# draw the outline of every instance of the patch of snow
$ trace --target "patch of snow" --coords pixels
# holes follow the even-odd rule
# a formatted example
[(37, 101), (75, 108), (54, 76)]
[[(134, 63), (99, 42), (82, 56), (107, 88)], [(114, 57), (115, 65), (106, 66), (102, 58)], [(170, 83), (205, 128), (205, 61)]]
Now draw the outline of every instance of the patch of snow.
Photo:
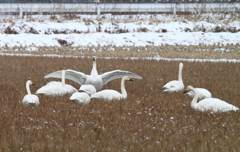
[[(14, 19), (14, 22), (9, 23), (2, 21), (0, 23), (0, 47), (28, 46), (32, 47), (45, 46), (61, 46), (58, 41), (58, 39), (64, 40), (68, 43), (75, 47), (82, 46), (140, 46), (152, 45), (156, 46), (164, 44), (177, 45), (194, 45), (205, 44), (207, 45), (220, 44), (224, 45), (229, 44), (238, 44), (240, 37), (240, 26), (240, 21), (227, 19), (217, 20), (218, 17), (211, 15), (205, 17), (203, 15), (202, 19), (197, 21), (184, 19), (183, 17), (178, 17), (174, 19), (174, 17), (170, 15), (108, 15), (110, 16), (105, 15), (101, 20), (97, 20), (95, 15), (80, 15), (81, 20), (68, 20), (60, 19), (56, 21), (46, 20), (40, 21), (29, 21), (25, 19)], [(19, 34), (5, 34), (13, 31)], [(220, 32), (215, 32), (216, 28), (220, 29)], [(236, 32), (228, 31), (232, 29)]]

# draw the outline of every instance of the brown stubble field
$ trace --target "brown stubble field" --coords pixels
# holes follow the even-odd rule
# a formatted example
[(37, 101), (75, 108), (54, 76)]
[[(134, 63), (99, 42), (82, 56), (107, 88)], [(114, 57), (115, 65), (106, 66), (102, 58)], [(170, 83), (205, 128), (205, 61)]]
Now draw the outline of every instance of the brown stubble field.
[(66, 46), (56, 47), (58, 46), (50, 47), (45, 46), (41, 47), (36, 47), (32, 46), (37, 49), (33, 51), (29, 51), (29, 47), (25, 46), (7, 47), (2, 47), (0, 51), (1, 53), (20, 54), (48, 55), (52, 55), (53, 54), (57, 55), (70, 56), (91, 56), (93, 53), (95, 56), (106, 57), (128, 57), (147, 58), (145, 57), (152, 58), (158, 57), (167, 58), (171, 58), (204, 59), (240, 59), (240, 44), (234, 44), (236, 45), (230, 44), (224, 45), (220, 44), (208, 45), (203, 44), (195, 45), (188, 45), (190, 46), (182, 45), (171, 45), (165, 44), (158, 46), (151, 45), (145, 46), (86, 46)]
[[(143, 77), (142, 81), (136, 79), (132, 82), (126, 82), (126, 87), (128, 94), (127, 100), (109, 102), (98, 100), (92, 100), (90, 104), (81, 106), (72, 103), (68, 100), (69, 95), (53, 98), (48, 98), (39, 96), (41, 102), (39, 107), (26, 107), (19, 103), (26, 93), (25, 82), (30, 78), (36, 85), (31, 87), (32, 93), (48, 82), (54, 80), (60, 81), (60, 79), (44, 79), (43, 77), (47, 74), (54, 71), (64, 69), (71, 69), (83, 72), (88, 74), (91, 72), (92, 62), (90, 58), (66, 58), (34, 57), (20, 57), (0, 56), (1, 82), (0, 98), (1, 106), (0, 111), (1, 115), (0, 119), (0, 143), (1, 151), (114, 151), (146, 151), (150, 152), (163, 151), (233, 151), (240, 151), (240, 116), (239, 112), (234, 112), (219, 114), (204, 113), (194, 111), (190, 106), (191, 99), (181, 93), (169, 94), (162, 93), (162, 86), (169, 81), (177, 79), (178, 67), (179, 62), (169, 61), (144, 60), (108, 59), (97, 58), (97, 68), (99, 73), (103, 73), (109, 71), (117, 69), (126, 70), (133, 72)], [(226, 101), (240, 108), (239, 90), (240, 74), (239, 63), (183, 62), (184, 66), (183, 71), (183, 80), (186, 86), (190, 84), (195, 87), (202, 87), (211, 91), (213, 96)], [(120, 79), (117, 79), (104, 86), (104, 88), (114, 89), (120, 91)], [(70, 80), (65, 81), (79, 89), (79, 85)]]

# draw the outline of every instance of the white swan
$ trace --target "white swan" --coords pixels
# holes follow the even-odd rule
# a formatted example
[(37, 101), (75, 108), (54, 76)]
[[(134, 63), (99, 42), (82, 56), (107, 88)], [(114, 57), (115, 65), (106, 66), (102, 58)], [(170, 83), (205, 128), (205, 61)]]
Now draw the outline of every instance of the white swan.
[(82, 105), (82, 104), (86, 104), (90, 103), (91, 98), (90, 97), (88, 93), (84, 92), (76, 92), (74, 93), (73, 93), (69, 99), (70, 100), (75, 103)]
[(41, 94), (48, 97), (62, 96), (66, 94), (74, 94), (72, 93), (77, 92), (77, 88), (76, 90), (73, 86), (66, 84), (65, 83), (65, 70), (60, 71), (62, 72), (62, 76), (61, 77), (62, 81), (60, 82), (56, 81), (52, 81), (48, 83), (44, 86), (40, 88), (36, 91), (36, 94)]
[[(196, 93), (197, 91), (198, 96), (198, 100), (200, 100), (206, 98), (212, 98), (212, 96), (211, 91), (210, 93), (207, 89), (201, 88), (195, 88)], [(192, 91), (190, 91), (186, 93), (189, 97), (193, 98), (194, 96), (194, 92)]]
[(181, 62), (179, 65), (178, 80), (174, 80), (169, 82), (162, 87), (166, 89), (162, 92), (170, 93), (183, 91), (184, 90), (184, 86), (182, 78), (182, 73), (183, 65)]
[(99, 98), (105, 100), (111, 101), (112, 100), (117, 100), (126, 99), (127, 97), (127, 93), (125, 87), (125, 81), (133, 81), (132, 79), (127, 76), (124, 76), (121, 81), (121, 93), (118, 92), (114, 90), (110, 90), (108, 89), (100, 91), (96, 93), (92, 94), (91, 98)]
[(193, 91), (194, 93), (194, 97), (191, 103), (191, 106), (194, 110), (199, 111), (205, 112), (206, 111), (210, 111), (214, 113), (218, 112), (222, 112), (235, 111), (239, 110), (239, 108), (219, 99), (215, 98), (206, 98), (202, 100), (197, 103), (198, 95), (198, 94), (195, 89), (191, 86), (188, 86), (186, 90), (183, 92), (185, 93), (189, 91)]
[[(75, 71), (70, 69), (66, 70), (66, 79), (72, 80), (81, 85), (86, 84), (90, 84), (94, 86), (95, 86), (96, 90), (98, 91), (102, 89), (103, 85), (107, 84), (108, 82), (118, 78), (121, 78), (125, 76), (128, 76), (132, 78), (142, 79), (143, 78), (134, 73), (128, 71), (116, 70), (104, 73), (104, 74), (99, 75), (97, 71), (96, 64), (96, 57), (94, 57), (92, 58), (93, 62), (93, 65), (90, 76), (81, 72)], [(55, 71), (45, 76), (44, 78), (48, 78), (52, 77), (59, 78), (61, 77), (61, 71)]]
[(22, 105), (23, 104), (27, 106), (34, 104), (38, 106), (40, 104), (39, 99), (37, 95), (31, 94), (30, 87), (30, 85), (34, 85), (34, 83), (30, 80), (29, 79), (26, 83), (26, 85), (27, 95), (25, 95), (22, 101)]
[(68, 99), (75, 103), (82, 105), (83, 104), (87, 104), (89, 103), (91, 99), (90, 96), (95, 93), (96, 93), (96, 88), (92, 85), (82, 85), (79, 90), (81, 92), (76, 92), (72, 94), (72, 96)]
[(91, 96), (93, 94), (97, 92), (95, 87), (92, 85), (81, 85), (81, 87), (79, 89), (80, 92), (85, 92)]

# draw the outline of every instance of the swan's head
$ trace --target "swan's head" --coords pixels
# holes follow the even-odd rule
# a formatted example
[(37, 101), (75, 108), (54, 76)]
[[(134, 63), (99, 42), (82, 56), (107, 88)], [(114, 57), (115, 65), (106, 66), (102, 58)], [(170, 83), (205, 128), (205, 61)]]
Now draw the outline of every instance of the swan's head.
[(123, 79), (127, 81), (132, 81), (134, 80), (128, 77), (129, 76), (124, 76)]
[(193, 87), (189, 85), (188, 87), (187, 85), (187, 87), (184, 92), (184, 93), (188, 93), (189, 91), (193, 91), (195, 89)]
[(183, 68), (183, 63), (180, 63), (179, 66), (179, 68)]
[(34, 83), (30, 80), (28, 80), (27, 83), (29, 85), (35, 85), (35, 83)]
[(96, 61), (96, 57), (94, 55), (92, 59), (94, 61)]

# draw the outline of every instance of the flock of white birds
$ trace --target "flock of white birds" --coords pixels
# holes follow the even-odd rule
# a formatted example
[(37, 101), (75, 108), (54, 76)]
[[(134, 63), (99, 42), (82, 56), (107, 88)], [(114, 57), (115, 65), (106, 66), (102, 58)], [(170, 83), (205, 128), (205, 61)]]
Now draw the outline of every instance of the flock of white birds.
[[(127, 97), (127, 92), (125, 88), (125, 81), (134, 81), (130, 78), (142, 79), (142, 77), (134, 73), (128, 71), (116, 70), (112, 71), (99, 75), (96, 68), (96, 57), (93, 57), (93, 65), (92, 70), (90, 76), (80, 72), (72, 70), (62, 70), (53, 72), (45, 76), (44, 78), (49, 78), (51, 77), (56, 78), (60, 78), (63, 80), (61, 82), (53, 81), (50, 82), (36, 91), (36, 95), (37, 94), (43, 95), (49, 97), (62, 96), (66, 94), (71, 94), (70, 100), (73, 102), (81, 105), (90, 103), (92, 98), (107, 100), (108, 101), (126, 99)], [(208, 111), (214, 112), (219, 112), (238, 111), (239, 108), (224, 101), (216, 98), (212, 98), (212, 94), (206, 89), (202, 88), (195, 88), (189, 85), (184, 91), (184, 85), (182, 77), (183, 64), (181, 62), (179, 65), (178, 80), (174, 80), (169, 82), (162, 87), (166, 89), (162, 92), (168, 93), (181, 92), (183, 91), (189, 96), (193, 98), (191, 106), (194, 110), (203, 112)], [(26, 89), (28, 94), (23, 97), (22, 103), (27, 106), (34, 104), (35, 106), (40, 104), (38, 96), (31, 93), (30, 89), (30, 85), (35, 85), (30, 79), (26, 83)], [(121, 93), (117, 91), (108, 89), (102, 90), (103, 85), (107, 84), (110, 81), (118, 78), (122, 78), (121, 83)], [(76, 82), (81, 85), (80, 89), (78, 90), (71, 86), (72, 85), (65, 84), (65, 78)]]
[[(210, 111), (214, 113), (219, 112), (237, 111), (240, 109), (239, 108), (228, 103), (222, 100), (216, 98), (212, 98), (212, 94), (206, 89), (202, 88), (195, 88), (189, 85), (185, 90), (184, 93), (193, 98), (192, 103), (191, 101), (191, 106), (194, 110), (203, 112), (208, 111)], [(162, 91), (164, 92), (169, 93), (177, 92), (180, 92), (184, 90), (184, 84), (182, 79), (182, 75), (183, 65), (181, 62), (179, 65), (178, 80), (174, 80), (169, 82), (162, 87), (166, 89)], [(201, 100), (198, 102), (196, 101)]]
[[(128, 71), (116, 70), (107, 72), (103, 74), (99, 75), (96, 68), (96, 58), (94, 55), (93, 59), (93, 65), (92, 70), (90, 75), (85, 74), (81, 72), (75, 71), (70, 69), (66, 70), (62, 70), (53, 72), (45, 76), (44, 78), (51, 78), (49, 77), (57, 78), (61, 78), (62, 80), (61, 82), (53, 81), (50, 82), (45, 85), (37, 90), (36, 93), (37, 94), (43, 95), (47, 97), (51, 97), (62, 96), (66, 94), (71, 94), (70, 100), (78, 104), (84, 104), (89, 103), (92, 98), (102, 99), (108, 101), (126, 99), (127, 97), (127, 93), (125, 87), (125, 81), (134, 81), (130, 78), (142, 79), (142, 77), (134, 73)], [(32, 104), (39, 105), (39, 100), (37, 95), (31, 94), (29, 85), (35, 84), (29, 79), (26, 84), (27, 94), (22, 101), (23, 104), (28, 106)], [(122, 77), (121, 86), (121, 94), (117, 91), (108, 89), (102, 90), (103, 85), (107, 84), (110, 81), (114, 80)], [(65, 78), (76, 82), (81, 85), (79, 91), (72, 86), (65, 83)]]

